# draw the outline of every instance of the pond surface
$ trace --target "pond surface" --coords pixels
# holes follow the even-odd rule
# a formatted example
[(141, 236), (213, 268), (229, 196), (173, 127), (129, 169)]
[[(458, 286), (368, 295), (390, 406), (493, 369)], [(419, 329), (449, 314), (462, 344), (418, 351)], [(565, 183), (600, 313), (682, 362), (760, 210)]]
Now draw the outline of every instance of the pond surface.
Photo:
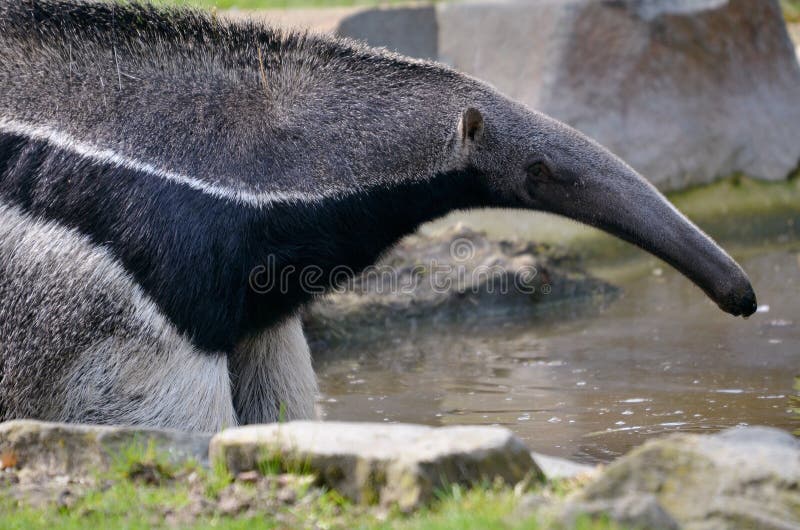
[[(322, 406), (326, 419), (389, 422), (414, 422), (434, 425), (461, 424), (503, 425), (513, 430), (535, 451), (590, 462), (607, 462), (654, 435), (672, 431), (709, 432), (736, 425), (769, 425), (791, 430), (800, 428), (800, 420), (790, 412), (794, 378), (800, 371), (800, 241), (794, 228), (795, 217), (770, 221), (770, 235), (726, 244), (750, 275), (759, 299), (760, 310), (748, 320), (726, 316), (686, 279), (660, 261), (641, 253), (619, 265), (596, 270), (623, 290), (617, 299), (592, 311), (528, 318), (485, 318), (478, 322), (426, 323), (374, 335), (367, 344), (346, 340), (314, 350), (322, 393)], [(775, 234), (774, 225), (788, 227)]]

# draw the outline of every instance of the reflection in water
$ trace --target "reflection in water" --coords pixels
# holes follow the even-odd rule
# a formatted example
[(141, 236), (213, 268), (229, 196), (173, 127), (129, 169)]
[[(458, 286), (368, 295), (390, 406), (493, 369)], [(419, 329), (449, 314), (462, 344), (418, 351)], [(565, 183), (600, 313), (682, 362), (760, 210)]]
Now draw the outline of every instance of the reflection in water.
[(610, 460), (651, 436), (671, 431), (711, 431), (740, 424), (761, 424), (795, 430), (800, 424), (791, 413), (794, 377), (800, 365), (800, 241), (783, 238), (778, 246), (733, 252), (751, 276), (761, 305), (758, 313), (746, 321), (723, 314), (690, 282), (657, 260), (643, 256), (615, 282), (624, 288), (620, 298), (592, 314), (534, 320), (501, 318), (479, 322), (425, 325), (393, 333), (389, 331), (365, 344), (345, 341), (334, 344), (313, 344), (327, 419), (455, 424), (498, 424), (510, 427), (536, 451), (592, 462)]

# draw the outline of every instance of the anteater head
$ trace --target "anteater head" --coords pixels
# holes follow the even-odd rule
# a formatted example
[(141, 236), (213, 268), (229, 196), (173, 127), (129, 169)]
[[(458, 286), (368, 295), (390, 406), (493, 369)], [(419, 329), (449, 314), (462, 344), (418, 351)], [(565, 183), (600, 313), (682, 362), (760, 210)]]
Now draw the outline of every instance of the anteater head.
[(493, 99), (482, 107), (467, 107), (458, 119), (450, 144), (452, 162), (477, 171), (486, 182), (496, 204), (544, 211), (564, 216), (598, 228), (636, 245), (669, 263), (695, 283), (723, 310), (734, 315), (750, 316), (757, 308), (756, 297), (746, 273), (728, 254), (668, 202), (661, 193), (621, 159), (584, 135), (560, 122), (504, 99)]

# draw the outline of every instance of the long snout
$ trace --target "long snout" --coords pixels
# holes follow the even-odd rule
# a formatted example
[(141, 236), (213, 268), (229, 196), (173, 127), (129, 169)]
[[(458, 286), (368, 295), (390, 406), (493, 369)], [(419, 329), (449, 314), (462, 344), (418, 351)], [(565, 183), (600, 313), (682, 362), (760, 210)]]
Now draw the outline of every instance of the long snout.
[(723, 310), (735, 316), (750, 316), (757, 308), (756, 296), (746, 273), (727, 253), (667, 201), (659, 191), (621, 160), (602, 150), (606, 160), (586, 167), (587, 174), (574, 175), (571, 185), (564, 186), (561, 191), (553, 190), (556, 197), (547, 197), (545, 209), (590, 224), (636, 245), (660, 258), (678, 270), (696, 284)]

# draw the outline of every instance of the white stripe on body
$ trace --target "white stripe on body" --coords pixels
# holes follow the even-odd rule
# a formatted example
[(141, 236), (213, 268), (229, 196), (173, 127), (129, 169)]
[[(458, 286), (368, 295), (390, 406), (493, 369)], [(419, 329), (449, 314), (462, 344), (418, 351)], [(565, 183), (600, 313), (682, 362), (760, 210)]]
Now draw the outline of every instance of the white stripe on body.
[(210, 184), (194, 177), (158, 167), (148, 162), (138, 160), (110, 149), (84, 142), (68, 134), (48, 126), (33, 125), (6, 118), (0, 118), (0, 132), (25, 136), (33, 140), (45, 142), (57, 148), (66, 150), (100, 163), (109, 164), (143, 173), (187, 187), (213, 197), (254, 207), (262, 207), (274, 202), (291, 202), (296, 201), (315, 202), (325, 199), (328, 195), (296, 192), (264, 192), (258, 193)]

